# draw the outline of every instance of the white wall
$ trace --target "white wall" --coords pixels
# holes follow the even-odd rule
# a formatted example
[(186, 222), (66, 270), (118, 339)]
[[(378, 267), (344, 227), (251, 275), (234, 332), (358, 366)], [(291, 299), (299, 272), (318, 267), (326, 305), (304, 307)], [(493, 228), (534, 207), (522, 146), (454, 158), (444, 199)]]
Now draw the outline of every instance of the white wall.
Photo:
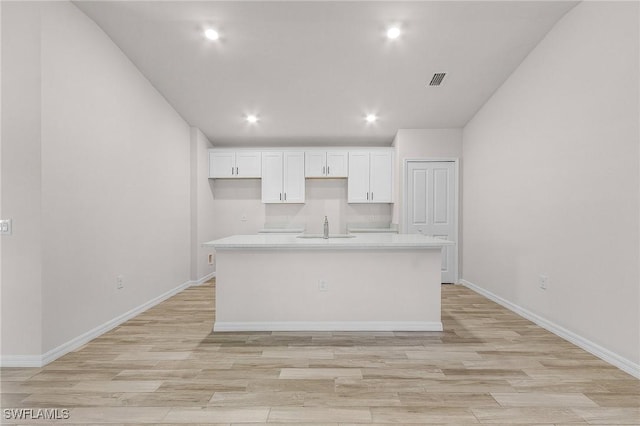
[[(3, 148), (23, 144), (17, 157), (11, 156), (17, 179), (12, 180), (3, 164), (3, 214), (12, 215), (18, 227), (13, 237), (3, 237), (3, 355), (45, 353), (98, 326), (188, 281), (190, 258), (190, 157), (190, 128), (185, 122), (93, 21), (68, 2), (3, 4), (3, 40), (19, 44), (19, 58), (39, 58), (40, 63), (15, 63), (16, 75), (3, 73), (3, 95), (18, 82), (26, 91), (18, 101), (6, 99), (10, 109), (3, 108), (3, 125), (10, 122), (12, 109), (25, 104), (34, 123), (26, 123), (9, 135), (19, 140), (3, 138)], [(31, 339), (31, 330), (23, 318), (40, 312), (36, 278), (29, 277), (41, 267), (41, 335), (34, 334), (33, 350), (20, 342)], [(32, 203), (33, 220), (25, 211), (9, 210), (16, 202), (10, 199), (12, 189), (7, 182), (33, 181), (33, 185), (22, 196), (22, 204)], [(6, 295), (24, 291), (26, 285), (35, 287), (30, 297), (6, 299)], [(13, 38), (17, 31), (37, 33), (35, 41)], [(20, 272), (14, 274), (6, 270), (16, 256), (21, 259)], [(124, 275), (124, 289), (116, 290), (116, 275)], [(35, 8), (41, 16), (22, 16), (28, 8)], [(33, 76), (33, 88), (23, 82), (28, 76)], [(3, 158), (6, 164), (9, 151), (4, 151)], [(21, 240), (23, 248), (13, 248)], [(9, 310), (4, 309), (4, 303), (13, 307)], [(24, 235), (35, 234), (29, 241)], [(12, 330), (5, 336), (5, 328)]]
[(42, 252), (41, 215), (40, 211), (42, 191), (40, 165), (41, 148), (40, 103), (40, 31), (37, 23), (40, 18), (39, 6), (31, 3), (2, 2), (2, 95), (2, 123), (1, 144), (2, 152), (1, 177), (2, 218), (13, 219), (13, 236), (2, 236), (1, 336), (3, 357), (19, 356), (30, 357), (37, 361), (42, 348), (42, 324), (41, 309), (42, 273), (41, 266)]
[[(464, 235), (464, 279), (608, 350), (622, 364), (627, 363), (640, 372), (639, 253), (639, 108), (638, 3), (582, 2), (568, 13), (540, 43), (464, 129), (463, 229)], [(538, 287), (538, 274), (549, 275), (549, 283), (546, 292)]]
[(403, 168), (405, 159), (428, 158), (462, 158), (462, 129), (399, 129), (394, 139), (393, 144), (395, 151), (395, 171), (394, 184), (395, 198), (396, 202), (393, 209), (393, 223), (398, 223), (402, 230), (403, 219), (402, 214), (402, 207), (403, 199), (402, 194), (403, 176), (404, 172)]
[[(2, 119), (1, 121), (2, 113), (2, 86), (1, 82), (2, 66), (2, 31), (0, 31), (0, 190), (2, 187)], [(2, 309), (2, 260), (2, 238), (0, 238), (0, 313)], [(2, 325), (0, 322), (0, 355), (2, 352)], [(2, 195), (0, 192), (0, 218), (2, 218)], [(0, 2), (0, 29), (2, 25), (2, 5)], [(0, 317), (1, 320), (1, 314)]]
[(208, 179), (209, 171), (209, 158), (208, 149), (213, 148), (206, 136), (198, 128), (191, 128), (192, 156), (192, 194), (195, 198), (195, 204), (192, 204), (192, 222), (196, 231), (192, 235), (192, 249), (194, 254), (192, 260), (196, 266), (192, 274), (192, 281), (201, 281), (211, 276), (214, 271), (214, 265), (208, 263), (208, 255), (213, 252), (210, 248), (202, 248), (201, 244), (215, 239), (216, 218), (214, 214), (215, 205), (212, 188), (212, 181)]

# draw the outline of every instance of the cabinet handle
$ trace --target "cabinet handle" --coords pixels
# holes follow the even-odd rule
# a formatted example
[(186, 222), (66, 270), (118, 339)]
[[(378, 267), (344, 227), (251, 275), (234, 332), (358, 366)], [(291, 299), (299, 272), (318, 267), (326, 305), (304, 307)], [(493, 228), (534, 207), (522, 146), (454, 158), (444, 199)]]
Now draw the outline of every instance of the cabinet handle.
[(325, 175), (326, 175), (325, 171), (326, 167), (324, 166), (323, 165), (323, 170), (322, 174)]
[(373, 202), (374, 198), (374, 194), (375, 193), (371, 192), (371, 199)]
[(280, 193), (279, 197), (280, 195), (280, 201), (282, 201), (282, 193)]
[(231, 170), (232, 168), (232, 175), (234, 175), (234, 167), (232, 166)]
[(369, 199), (369, 194), (368, 191), (366, 196), (368, 201)]
[(330, 166), (327, 166), (327, 175), (330, 175)]
[(236, 175), (238, 175), (238, 167), (236, 167)]
[(286, 199), (286, 191), (284, 194), (284, 199), (286, 202), (287, 197)]

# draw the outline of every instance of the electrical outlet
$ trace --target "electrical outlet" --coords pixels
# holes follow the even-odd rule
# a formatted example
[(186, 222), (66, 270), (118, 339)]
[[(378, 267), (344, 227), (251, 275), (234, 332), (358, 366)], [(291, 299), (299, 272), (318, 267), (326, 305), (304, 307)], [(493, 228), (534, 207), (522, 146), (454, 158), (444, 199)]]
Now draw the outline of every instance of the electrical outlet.
[(124, 279), (123, 275), (118, 275), (116, 278), (116, 283), (117, 289), (123, 289), (124, 287)]
[(10, 219), (6, 220), (0, 220), (0, 235), (11, 235), (12, 233), (12, 221), (13, 220)]
[(213, 253), (209, 253), (208, 256), (208, 263), (209, 265), (213, 265), (214, 261), (214, 255)]
[(242, 215), (241, 216), (240, 221), (245, 222), (248, 220), (247, 216), (248, 215), (244, 214)]
[(322, 292), (324, 292), (328, 291), (328, 285), (326, 281), (322, 280), (321, 279), (318, 283), (318, 290)]
[(539, 285), (540, 289), (545, 290), (547, 289), (548, 284), (548, 280), (549, 280), (548, 276), (542, 274), (540, 275), (539, 276)]

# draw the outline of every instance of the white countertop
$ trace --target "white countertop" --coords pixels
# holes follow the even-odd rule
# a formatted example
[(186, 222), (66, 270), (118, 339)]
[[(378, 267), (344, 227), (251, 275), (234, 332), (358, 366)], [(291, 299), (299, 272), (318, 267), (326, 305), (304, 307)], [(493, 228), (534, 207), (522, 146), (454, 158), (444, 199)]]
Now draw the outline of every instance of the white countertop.
[(270, 234), (236, 235), (204, 243), (203, 246), (212, 247), (218, 250), (225, 249), (243, 249), (247, 248), (256, 249), (386, 249), (439, 249), (444, 246), (453, 244), (453, 242), (417, 234), (399, 234), (389, 233), (379, 234), (375, 233), (369, 234), (355, 234), (350, 238), (299, 238), (295, 235), (289, 234)]

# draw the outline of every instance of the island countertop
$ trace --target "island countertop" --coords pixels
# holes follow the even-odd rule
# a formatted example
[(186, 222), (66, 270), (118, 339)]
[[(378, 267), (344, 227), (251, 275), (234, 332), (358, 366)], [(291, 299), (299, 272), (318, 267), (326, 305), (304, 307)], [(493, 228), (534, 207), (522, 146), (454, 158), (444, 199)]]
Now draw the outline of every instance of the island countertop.
[(223, 249), (333, 249), (337, 250), (350, 249), (372, 249), (439, 249), (445, 246), (454, 244), (453, 242), (437, 238), (416, 234), (355, 234), (334, 236), (330, 234), (330, 238), (325, 239), (320, 235), (315, 237), (307, 235), (300, 238), (301, 235), (256, 234), (254, 235), (236, 235), (203, 243), (203, 246), (212, 247), (218, 250)]

